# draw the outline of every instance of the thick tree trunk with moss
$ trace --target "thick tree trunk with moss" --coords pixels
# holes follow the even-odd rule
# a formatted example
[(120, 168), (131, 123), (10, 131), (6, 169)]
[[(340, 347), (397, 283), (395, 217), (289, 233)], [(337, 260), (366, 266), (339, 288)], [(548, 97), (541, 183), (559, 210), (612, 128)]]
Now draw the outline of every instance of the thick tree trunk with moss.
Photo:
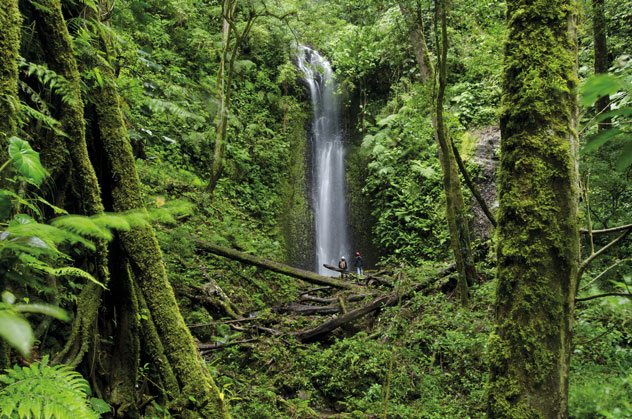
[[(19, 47), (20, 43), (20, 31), (21, 17), (19, 12), (17, 0), (3, 0), (0, 6), (0, 165), (8, 160), (9, 156), (7, 151), (8, 139), (16, 134), (16, 125), (18, 106), (19, 102), (17, 92)], [(0, 370), (9, 367), (8, 346), (4, 340), (0, 338)], [(0, 281), (0, 291), (5, 288), (3, 277)], [(0, 185), (5, 185), (4, 175)]]
[(490, 335), (489, 352), (488, 417), (493, 418), (568, 418), (568, 384), (574, 305), (579, 259), (578, 208), (577, 125), (576, 73), (575, 2), (568, 0), (542, 2), (511, 0), (508, 4), (508, 36), (505, 47), (502, 117), (501, 164), (499, 174), (498, 258), (495, 331)]
[[(181, 398), (176, 402), (180, 407), (182, 416), (221, 419), (229, 417), (225, 403), (198, 353), (192, 337), (180, 313), (173, 290), (167, 279), (160, 249), (152, 228), (150, 226), (120, 233), (120, 240), (162, 343), (166, 355), (180, 386)], [(110, 189), (114, 211), (124, 211), (144, 208), (139, 179), (137, 174), (131, 146), (120, 108), (119, 97), (114, 85), (114, 76), (110, 68), (100, 64), (100, 69), (105, 82), (94, 90), (99, 133), (111, 179)]]
[(46, 9), (36, 9), (37, 17), (36, 21), (49, 67), (58, 74), (63, 76), (69, 83), (68, 93), (61, 107), (60, 121), (62, 130), (67, 134), (67, 138), (56, 136), (55, 149), (45, 153), (49, 171), (54, 174), (62, 174), (67, 176), (65, 163), (66, 153), (62, 152), (65, 143), (72, 163), (73, 182), (78, 189), (79, 195), (76, 200), (82, 204), (82, 213), (89, 215), (103, 212), (103, 208), (98, 181), (93, 167), (89, 159), (86, 143), (84, 113), (79, 71), (72, 44), (72, 40), (68, 31), (62, 12), (60, 0), (50, 0), (46, 5)]
[(8, 139), (16, 134), (16, 121), (19, 101), (17, 95), (18, 63), (20, 40), (20, 29), (21, 19), (17, 0), (3, 0), (0, 6), (0, 160), (2, 165), (8, 158), (8, 154), (6, 149), (8, 144)]

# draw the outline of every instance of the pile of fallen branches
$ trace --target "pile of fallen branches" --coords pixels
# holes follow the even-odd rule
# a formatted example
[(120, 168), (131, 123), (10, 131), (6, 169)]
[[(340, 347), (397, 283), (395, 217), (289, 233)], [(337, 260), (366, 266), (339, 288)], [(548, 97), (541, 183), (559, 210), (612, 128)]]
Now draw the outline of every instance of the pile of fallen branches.
[[(286, 331), (274, 326), (255, 316), (246, 316), (232, 303), (217, 284), (205, 275), (209, 283), (200, 289), (192, 287), (183, 293), (187, 296), (221, 311), (233, 319), (202, 324), (190, 325), (189, 328), (208, 327), (224, 323), (237, 332), (241, 332), (243, 339), (212, 343), (200, 343), (198, 346), (202, 353), (229, 346), (249, 344), (258, 341), (261, 335), (278, 337), (293, 336), (301, 343), (325, 338), (341, 327), (355, 323), (369, 314), (375, 314), (385, 307), (395, 306), (400, 302), (410, 299), (417, 293), (444, 290), (451, 287), (449, 277), (453, 270), (449, 268), (438, 271), (435, 278), (402, 287), (401, 273), (395, 278), (394, 274), (386, 271), (370, 272), (360, 278), (347, 272), (342, 279), (328, 277), (299, 269), (274, 261), (258, 257), (201, 240), (192, 238), (198, 249), (210, 253), (300, 279), (306, 286), (293, 302), (275, 308), (274, 312), (296, 316), (318, 316), (321, 321), (312, 320), (318, 325), (297, 330)], [(339, 268), (324, 264), (329, 270), (340, 272)]]

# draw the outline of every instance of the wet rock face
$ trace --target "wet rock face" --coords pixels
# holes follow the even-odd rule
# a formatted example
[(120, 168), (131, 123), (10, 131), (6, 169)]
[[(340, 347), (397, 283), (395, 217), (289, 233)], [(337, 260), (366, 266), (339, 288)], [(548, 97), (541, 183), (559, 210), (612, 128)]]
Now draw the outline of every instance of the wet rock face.
[[(498, 207), (496, 177), (499, 161), (500, 137), (500, 128), (497, 126), (492, 126), (477, 131), (472, 134), (478, 137), (475, 148), (474, 161), (480, 167), (474, 180), (478, 190), (487, 204), (491, 212), (495, 215)], [(470, 227), (474, 238), (483, 241), (490, 239), (493, 232), (491, 224), (483, 212), (477, 201), (473, 198), (472, 203), (472, 208), (473, 216)]]

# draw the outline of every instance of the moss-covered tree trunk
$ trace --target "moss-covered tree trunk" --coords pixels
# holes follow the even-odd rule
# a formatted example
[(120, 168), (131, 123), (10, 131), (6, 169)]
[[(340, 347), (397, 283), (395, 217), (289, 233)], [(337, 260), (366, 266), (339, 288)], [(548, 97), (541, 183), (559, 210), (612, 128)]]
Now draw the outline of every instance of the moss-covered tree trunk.
[[(9, 158), (7, 150), (8, 139), (16, 134), (16, 123), (19, 99), (17, 95), (18, 63), (20, 40), (20, 31), (21, 17), (19, 12), (17, 0), (3, 0), (0, 5), (0, 165), (4, 163)], [(4, 340), (0, 338), (0, 370), (9, 367), (8, 346)], [(0, 292), (5, 289), (4, 278), (0, 278)], [(1, 177), (0, 186), (5, 186), (4, 176)]]
[(511, 0), (507, 3), (508, 35), (505, 50), (502, 117), (501, 162), (499, 177), (498, 257), (495, 331), (490, 335), (489, 351), (488, 418), (568, 418), (568, 385), (574, 302), (579, 261), (578, 202), (576, 65), (575, 4), (572, 0), (535, 1)]
[(16, 134), (16, 122), (18, 102), (17, 92), (18, 68), (18, 63), (20, 39), (20, 31), (21, 17), (18, 8), (18, 0), (3, 0), (0, 6), (0, 160), (2, 165), (8, 157), (7, 149), (8, 139)]
[[(120, 233), (120, 238), (123, 248), (159, 336), (166, 355), (180, 387), (181, 397), (176, 404), (184, 417), (223, 419), (229, 416), (226, 407), (215, 384), (198, 353), (192, 337), (180, 313), (172, 287), (167, 279), (160, 249), (152, 228), (150, 226)], [(110, 188), (113, 210), (118, 211), (145, 209), (131, 146), (120, 108), (120, 101), (115, 86), (115, 78), (111, 69), (101, 63), (99, 67), (104, 79), (104, 83), (93, 91), (95, 102), (99, 135), (110, 176)]]
[[(46, 4), (46, 8), (36, 8), (36, 23), (49, 68), (65, 78), (69, 83), (69, 87), (62, 105), (59, 118), (62, 130), (67, 134), (67, 138), (56, 136), (55, 144), (62, 144), (67, 147), (68, 155), (72, 162), (73, 182), (79, 195), (77, 199), (81, 204), (83, 213), (88, 215), (97, 214), (103, 212), (103, 208), (97, 176), (89, 159), (86, 143), (84, 113), (84, 106), (81, 94), (80, 76), (71, 38), (63, 16), (60, 0), (49, 0)], [(61, 151), (63, 146), (59, 146), (54, 153), (47, 152), (47, 161), (57, 158), (60, 162), (52, 163), (47, 167), (52, 173), (58, 173), (67, 169), (63, 162), (66, 156), (54, 156)], [(67, 173), (63, 172), (64, 177)]]

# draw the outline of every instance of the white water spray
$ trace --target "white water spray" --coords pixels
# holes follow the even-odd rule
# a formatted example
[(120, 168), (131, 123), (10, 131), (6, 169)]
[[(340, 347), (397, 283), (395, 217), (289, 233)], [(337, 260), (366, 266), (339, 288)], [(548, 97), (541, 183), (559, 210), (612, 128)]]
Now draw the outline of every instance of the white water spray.
[(313, 109), (312, 134), (312, 195), (315, 223), (316, 265), (317, 272), (322, 275), (330, 275), (330, 271), (323, 267), (324, 263), (336, 266), (340, 257), (344, 255), (350, 268), (345, 192), (344, 151), (338, 99), (335, 94), (335, 83), (330, 63), (314, 50), (304, 46), (298, 46), (297, 64), (310, 88)]

